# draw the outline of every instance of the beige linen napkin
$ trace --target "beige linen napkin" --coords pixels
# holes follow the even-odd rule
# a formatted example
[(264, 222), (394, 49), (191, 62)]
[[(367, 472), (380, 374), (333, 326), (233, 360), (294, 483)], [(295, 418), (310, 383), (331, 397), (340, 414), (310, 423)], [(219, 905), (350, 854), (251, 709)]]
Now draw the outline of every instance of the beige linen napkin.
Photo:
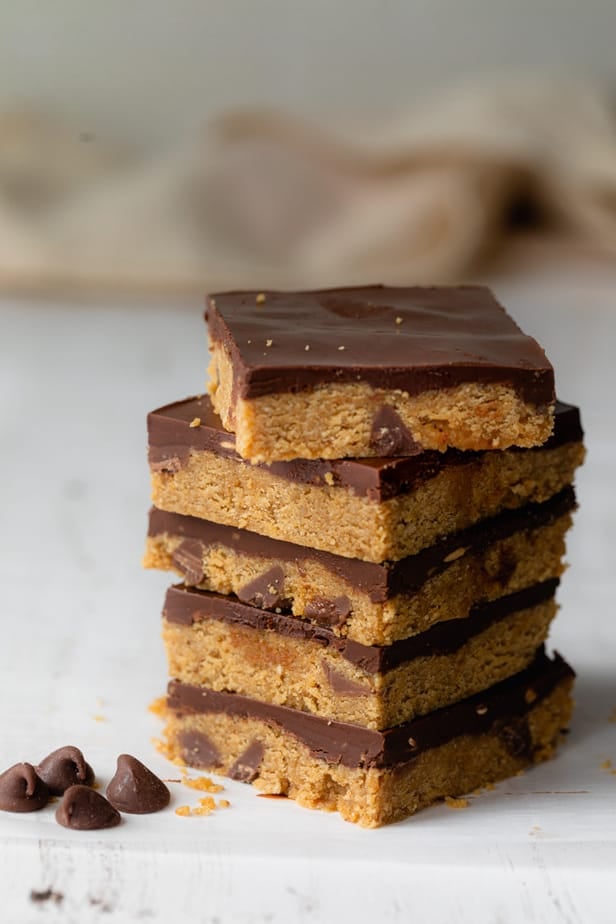
[(224, 115), (193, 141), (147, 157), (119, 151), (44, 120), (0, 118), (0, 286), (180, 291), (249, 287), (321, 286), (380, 281), (392, 283), (453, 281), (473, 273), (506, 243), (521, 218), (529, 225), (571, 235), (607, 253), (616, 255), (616, 117), (608, 96), (595, 87), (567, 80), (487, 79), (454, 90), (390, 122), (326, 130), (282, 114), (251, 112)]

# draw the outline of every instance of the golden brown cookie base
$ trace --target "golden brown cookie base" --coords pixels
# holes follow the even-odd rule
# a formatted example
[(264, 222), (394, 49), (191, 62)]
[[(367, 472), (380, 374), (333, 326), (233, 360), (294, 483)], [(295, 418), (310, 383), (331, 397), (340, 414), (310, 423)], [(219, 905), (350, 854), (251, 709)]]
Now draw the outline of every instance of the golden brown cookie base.
[[(306, 745), (277, 725), (253, 718), (243, 718), (221, 714), (168, 714), (166, 754), (173, 759), (235, 777), (234, 765), (254, 741), (262, 744), (261, 762), (248, 777), (262, 793), (286, 796), (309, 808), (340, 812), (345, 820), (367, 827), (376, 827), (401, 820), (447, 796), (456, 797), (518, 773), (530, 765), (552, 757), (563, 730), (568, 726), (572, 708), (570, 693), (573, 680), (565, 678), (546, 696), (530, 707), (523, 721), (530, 748), (518, 755), (495, 725), (483, 734), (461, 735), (440, 746), (427, 750), (411, 761), (394, 768), (355, 768), (327, 762), (314, 756)], [(209, 763), (202, 756), (196, 757), (182, 743), (182, 737), (193, 733), (206, 736), (218, 753)]]
[(365, 383), (349, 384), (327, 384), (305, 391), (277, 393), (250, 399), (241, 398), (237, 393), (232, 361), (222, 345), (215, 341), (211, 343), (210, 383), (209, 389), (214, 407), (227, 429), (236, 433), (236, 451), (251, 462), (283, 461), (298, 458), (356, 458), (384, 455), (380, 443), (387, 434), (374, 435), (375, 417), (384, 406), (392, 407), (418, 447), (425, 449), (502, 450), (511, 446), (530, 447), (542, 445), (551, 434), (553, 422), (553, 408), (538, 408), (525, 403), (511, 387), (503, 384), (467, 383), (456, 387), (410, 395), (404, 391), (375, 388)]
[(417, 657), (385, 673), (370, 673), (351, 663), (339, 653), (312, 640), (287, 637), (275, 632), (208, 619), (187, 626), (165, 621), (163, 632), (171, 676), (185, 683), (246, 695), (259, 700), (309, 712), (339, 721), (354, 723), (376, 729), (386, 729), (473, 695), (522, 670), (531, 662), (547, 635), (549, 625), (556, 612), (556, 601), (549, 600), (496, 621), (453, 652)]
[(336, 486), (300, 484), (272, 474), (266, 468), (256, 467), (207, 451), (191, 452), (186, 464), (176, 472), (152, 472), (152, 500), (159, 509), (209, 520), (343, 556), (376, 562), (401, 559), (433, 544), (439, 538), (506, 510), (518, 508), (529, 502), (543, 503), (573, 481), (575, 470), (583, 462), (584, 450), (582, 443), (568, 443), (549, 450), (522, 452), (483, 453), (468, 463), (448, 466), (434, 477), (416, 486), (411, 492), (380, 502), (356, 494), (349, 489)]
[[(547, 526), (520, 532), (495, 542), (486, 549), (470, 552), (448, 563), (446, 569), (431, 577), (413, 594), (399, 594), (384, 602), (372, 602), (368, 593), (355, 588), (314, 559), (271, 559), (239, 554), (228, 546), (215, 545), (203, 548), (202, 568), (205, 579), (197, 586), (217, 593), (238, 595), (241, 589), (274, 566), (280, 566), (284, 575), (284, 595), (290, 602), (294, 616), (302, 616), (308, 604), (317, 596), (333, 599), (344, 596), (348, 597), (351, 612), (342, 625), (332, 625), (333, 631), (366, 645), (387, 645), (397, 640), (422, 632), (441, 620), (467, 617), (473, 604), (494, 599), (560, 575), (563, 570), (562, 560), (565, 550), (565, 534), (571, 523), (571, 516), (567, 514)], [(182, 543), (183, 537), (164, 534), (147, 538), (144, 566), (184, 574), (173, 562), (173, 553)]]

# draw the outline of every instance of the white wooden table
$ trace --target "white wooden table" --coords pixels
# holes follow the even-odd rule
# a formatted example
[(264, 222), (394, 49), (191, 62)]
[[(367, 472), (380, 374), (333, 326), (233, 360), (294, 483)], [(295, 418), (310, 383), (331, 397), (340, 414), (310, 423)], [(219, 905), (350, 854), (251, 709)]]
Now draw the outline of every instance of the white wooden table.
[[(5, 922), (205, 922), (420, 922), (459, 924), (549, 922), (612, 924), (616, 918), (616, 776), (600, 766), (608, 758), (616, 764), (616, 725), (608, 721), (616, 708), (616, 268), (570, 268), (559, 282), (538, 272), (523, 281), (496, 280), (497, 291), (523, 325), (541, 339), (557, 368), (560, 396), (582, 406), (590, 456), (578, 480), (581, 507), (569, 545), (570, 568), (560, 592), (562, 607), (551, 641), (578, 669), (576, 717), (559, 759), (474, 798), (465, 812), (438, 806), (392, 828), (363, 832), (334, 816), (306, 811), (285, 800), (261, 800), (251, 788), (229, 782), (225, 789), (233, 807), (207, 818), (180, 818), (171, 810), (155, 816), (128, 817), (120, 828), (101, 832), (69, 832), (55, 824), (52, 808), (23, 817), (0, 813), (0, 921)], [(166, 669), (159, 634), (159, 613), (168, 577), (139, 569), (149, 496), (145, 452), (145, 414), (152, 407), (203, 389), (207, 356), (200, 304), (51, 304), (4, 299), (0, 304), (0, 578), (2, 639), (0, 645), (0, 769), (20, 760), (36, 762), (51, 749), (69, 742), (81, 747), (105, 783), (121, 751), (133, 752), (165, 777), (178, 775), (151, 746), (159, 722), (145, 707), (165, 689)], [(196, 803), (197, 793), (173, 785), (173, 804)], [(50, 898), (34, 901), (30, 893), (50, 890)]]

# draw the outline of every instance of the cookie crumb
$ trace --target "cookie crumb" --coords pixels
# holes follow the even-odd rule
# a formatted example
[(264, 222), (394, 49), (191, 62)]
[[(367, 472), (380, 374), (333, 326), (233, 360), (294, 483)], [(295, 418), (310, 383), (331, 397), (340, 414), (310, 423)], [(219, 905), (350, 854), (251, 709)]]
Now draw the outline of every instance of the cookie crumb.
[(537, 694), (534, 689), (529, 688), (525, 691), (524, 696), (525, 702), (528, 704), (532, 704), (537, 698)]
[(271, 347), (273, 343), (273, 341), (272, 339), (268, 339), (267, 341), (266, 339), (266, 347)]
[(612, 762), (610, 759), (606, 759), (602, 761), (600, 765), (600, 769), (605, 770), (610, 770), (612, 767)]
[(480, 704), (475, 707), (475, 711), (477, 715), (482, 716), (488, 713), (488, 707), (484, 704)]
[(444, 801), (448, 808), (457, 810), (464, 809), (469, 807), (469, 800), (465, 798), (455, 798), (446, 796)]
[(96, 714), (92, 716), (93, 720), (100, 723), (108, 721), (107, 720), (107, 719), (104, 715)]
[(201, 426), (201, 418), (197, 417), (196, 417), (190, 422), (189, 427), (192, 428), (197, 428)]
[(261, 292), (256, 295), (256, 304), (262, 304), (266, 302), (266, 297), (265, 293)]
[(403, 318), (399, 316), (397, 316), (395, 320), (395, 322), (398, 326), (399, 325), (403, 323)]
[(175, 809), (175, 814), (179, 816), (184, 817), (190, 816), (191, 810), (188, 805), (184, 805)]
[(191, 778), (186, 775), (184, 775), (182, 779), (183, 784), (188, 787), (194, 789), (211, 793), (217, 793), (224, 790), (223, 786), (216, 783), (207, 776), (203, 776)]
[(226, 799), (220, 799), (218, 803), (218, 807), (221, 808), (229, 808), (231, 805), (230, 801)]
[(334, 477), (332, 472), (328, 471), (329, 472), (326, 472), (324, 476), (324, 480), (329, 486), (333, 486), (334, 482)]
[(164, 717), (166, 713), (167, 708), (166, 701), (166, 696), (160, 696), (155, 699), (150, 703), (148, 707), (148, 711), (159, 717)]
[(310, 345), (308, 344), (306, 344), (304, 348), (305, 351), (309, 351), (310, 349)]
[(338, 345), (338, 350), (341, 351), (345, 350), (345, 346), (341, 345), (339, 347)]

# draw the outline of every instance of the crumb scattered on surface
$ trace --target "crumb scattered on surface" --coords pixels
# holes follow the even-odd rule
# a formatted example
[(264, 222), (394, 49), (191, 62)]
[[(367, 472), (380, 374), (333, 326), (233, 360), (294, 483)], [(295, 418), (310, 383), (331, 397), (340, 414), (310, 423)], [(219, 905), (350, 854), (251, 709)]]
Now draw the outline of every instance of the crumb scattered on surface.
[(272, 339), (268, 339), (267, 341), (266, 339), (266, 345), (267, 347), (271, 347), (273, 343), (273, 341)]
[(395, 322), (398, 326), (399, 325), (403, 323), (403, 318), (399, 316), (397, 316), (395, 320)]
[(261, 292), (256, 295), (256, 302), (257, 304), (261, 304), (265, 303), (266, 299), (266, 297), (265, 293)]
[(464, 798), (455, 798), (446, 796), (444, 801), (448, 808), (458, 810), (468, 808), (470, 803), (468, 799)]
[(196, 417), (190, 422), (189, 427), (192, 428), (197, 428), (201, 426), (201, 418), (197, 417)]
[(106, 717), (102, 715), (98, 714), (96, 714), (91, 717), (97, 722), (104, 722), (108, 721)]
[(525, 702), (528, 704), (532, 704), (537, 698), (537, 694), (534, 689), (529, 688), (525, 691), (524, 696)]
[(215, 782), (210, 778), (206, 776), (202, 776), (191, 778), (184, 774), (182, 780), (183, 784), (191, 788), (211, 793), (216, 793), (224, 790), (224, 786)]
[(604, 770), (608, 770), (612, 768), (612, 762), (610, 759), (606, 759), (602, 761), (600, 765), (600, 769)]
[(324, 476), (324, 480), (328, 485), (333, 486), (334, 482), (334, 477), (332, 472), (326, 472)]
[(338, 350), (341, 351), (345, 350), (345, 346), (341, 345), (339, 347), (338, 345)]
[(219, 808), (226, 808), (230, 807), (230, 802), (225, 799), (219, 800), (218, 805), (212, 796), (206, 796), (198, 800), (198, 805), (193, 807), (186, 805), (181, 806), (175, 810), (176, 814), (183, 817), (202, 817), (210, 815)]
[(308, 344), (306, 344), (304, 348), (306, 352), (310, 350), (310, 345)]
[(165, 717), (167, 708), (166, 703), (166, 696), (163, 695), (153, 700), (148, 707), (148, 710), (155, 715), (161, 717)]

